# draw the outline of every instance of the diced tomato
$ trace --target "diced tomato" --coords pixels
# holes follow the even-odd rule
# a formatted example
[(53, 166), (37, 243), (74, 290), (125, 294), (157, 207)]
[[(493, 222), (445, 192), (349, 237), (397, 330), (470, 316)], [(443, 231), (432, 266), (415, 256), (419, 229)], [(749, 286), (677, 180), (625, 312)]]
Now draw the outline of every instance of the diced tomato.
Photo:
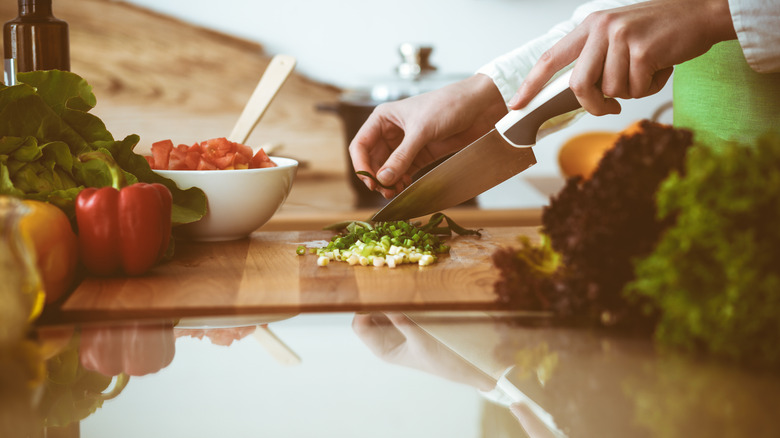
[(217, 168), (222, 169), (234, 168), (235, 156), (237, 155), (233, 152), (229, 152), (222, 157), (218, 157), (214, 162)]
[(202, 152), (199, 152), (201, 158), (212, 164), (216, 163), (217, 157), (212, 149), (206, 148), (200, 148)]
[(273, 163), (261, 147), (255, 154), (250, 161), (249, 168), (255, 168), (276, 167), (276, 163)]
[(223, 156), (227, 153), (235, 150), (234, 143), (230, 142), (225, 138), (221, 137), (208, 140), (206, 142), (209, 148), (213, 148), (218, 152), (218, 156)]
[(187, 169), (194, 170), (198, 168), (200, 162), (204, 160), (201, 159), (201, 154), (196, 151), (191, 151), (191, 150), (187, 152), (185, 159), (185, 164)]
[(177, 147), (177, 148), (172, 150), (170, 154), (169, 169), (174, 170), (186, 170), (187, 168), (185, 161), (187, 152), (186, 148)]
[(248, 146), (241, 144), (237, 143), (233, 143), (236, 145), (237, 150), (236, 152), (241, 155), (246, 157), (248, 163), (249, 159), (253, 156), (253, 152), (252, 149)]
[(198, 166), (192, 170), (216, 170), (217, 168), (215, 165), (204, 160), (200, 160), (200, 162), (196, 165)]
[(150, 166), (151, 169), (156, 169), (154, 157), (150, 156), (144, 156), (144, 157)]
[(201, 159), (209, 163), (218, 167), (217, 162), (221, 157), (217, 156), (212, 149), (206, 149), (199, 153), (201, 154), (200, 155)]
[(145, 157), (153, 169), (190, 170), (241, 169), (254, 168), (277, 167), (261, 148), (254, 156), (251, 147), (230, 141), (223, 137), (220, 137), (193, 144), (192, 146), (181, 144), (174, 148), (171, 140), (165, 140), (154, 143), (152, 147), (152, 156)]
[[(247, 156), (242, 153), (237, 153), (235, 154), (234, 163), (234, 167), (238, 169), (239, 168), (248, 168), (250, 159), (251, 159), (251, 154)], [(250, 151), (251, 152), (251, 148)]]
[(154, 160), (154, 164), (153, 168), (160, 169), (168, 169), (169, 165), (170, 154), (173, 149), (173, 142), (170, 140), (163, 140), (152, 144), (151, 149), (152, 155)]
[(277, 167), (276, 163), (272, 162), (274, 161), (269, 160), (269, 161), (262, 162), (260, 165), (260, 168), (268, 168)]

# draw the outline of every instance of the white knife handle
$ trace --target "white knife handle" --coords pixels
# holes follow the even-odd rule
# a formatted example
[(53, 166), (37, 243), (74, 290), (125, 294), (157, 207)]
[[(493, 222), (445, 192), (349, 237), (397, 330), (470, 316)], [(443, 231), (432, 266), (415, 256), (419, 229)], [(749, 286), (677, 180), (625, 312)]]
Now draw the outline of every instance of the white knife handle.
[(518, 110), (512, 110), (495, 125), (497, 131), (510, 143), (517, 147), (530, 147), (536, 143), (540, 126), (548, 120), (554, 117), (577, 109), (581, 106), (569, 86), (572, 70), (569, 70), (545, 86), (530, 102), (526, 107)]

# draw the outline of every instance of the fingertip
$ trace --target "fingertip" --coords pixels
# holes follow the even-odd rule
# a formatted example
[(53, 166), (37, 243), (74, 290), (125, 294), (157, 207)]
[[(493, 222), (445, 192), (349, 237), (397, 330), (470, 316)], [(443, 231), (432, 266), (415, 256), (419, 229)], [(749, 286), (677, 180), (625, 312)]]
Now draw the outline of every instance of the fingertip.
[(395, 196), (396, 192), (393, 190), (386, 189), (382, 188), (378, 188), (377, 190), (386, 200), (390, 200)]
[(369, 325), (371, 317), (371, 315), (367, 313), (355, 313), (352, 323), (352, 327), (356, 330), (363, 329)]
[(378, 171), (377, 178), (380, 183), (387, 186), (391, 186), (395, 181), (395, 171), (391, 168), (385, 168)]
[(606, 99), (605, 102), (607, 109), (607, 113), (615, 115), (620, 114), (622, 108), (620, 104), (616, 99), (612, 98), (608, 99)]
[(514, 96), (510, 100), (508, 103), (508, 107), (513, 110), (517, 110), (526, 106), (532, 98), (539, 90), (535, 84), (534, 77), (528, 76), (521, 84)]
[(413, 325), (412, 321), (402, 312), (386, 312), (385, 314), (390, 321), (396, 326), (409, 326)]
[(521, 102), (521, 94), (519, 90), (517, 93), (515, 93), (508, 103), (508, 107), (513, 110), (514, 110), (521, 108), (517, 105)]
[(370, 191), (375, 191), (377, 186), (376, 185), (370, 178), (364, 177), (360, 177), (363, 182)]
[(588, 93), (577, 97), (584, 110), (590, 114), (596, 116), (601, 116), (619, 114), (622, 108), (619, 102), (613, 98), (604, 96), (600, 91), (597, 92), (598, 96), (593, 96)]
[(361, 174), (359, 170), (355, 170), (354, 173), (355, 177), (363, 183), (369, 190), (373, 191), (375, 185), (372, 179), (366, 176)]
[(651, 95), (656, 93), (660, 91), (666, 84), (670, 78), (673, 72), (673, 67), (668, 67), (670, 68), (663, 69), (657, 72), (652, 78), (647, 95)]

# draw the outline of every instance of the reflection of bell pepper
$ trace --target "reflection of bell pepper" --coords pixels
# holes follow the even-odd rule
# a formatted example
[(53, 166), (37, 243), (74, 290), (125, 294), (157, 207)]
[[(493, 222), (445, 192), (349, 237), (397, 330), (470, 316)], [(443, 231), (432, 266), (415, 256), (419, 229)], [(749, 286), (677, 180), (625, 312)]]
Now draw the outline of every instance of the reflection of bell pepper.
[(39, 201), (27, 200), (23, 203), (31, 210), (20, 220), (20, 232), (32, 241), (36, 256), (37, 264), (46, 295), (46, 303), (50, 303), (55, 301), (70, 289), (73, 284), (78, 260), (77, 238), (65, 213), (55, 205)]
[(81, 329), (80, 361), (85, 368), (96, 371), (107, 376), (113, 376), (124, 373), (130, 376), (140, 376), (157, 372), (167, 366), (172, 362), (175, 352), (175, 339), (172, 322), (155, 322), (151, 323), (131, 322), (126, 324), (112, 325), (86, 326)]
[(140, 275), (149, 269), (163, 257), (170, 243), (172, 198), (170, 191), (162, 184), (137, 183), (122, 188), (121, 170), (109, 162), (109, 167), (113, 180), (113, 187), (87, 188), (81, 191), (76, 200), (76, 216), (78, 227), (79, 248), (82, 262), (89, 272), (96, 275), (110, 275), (122, 272), (129, 275)]

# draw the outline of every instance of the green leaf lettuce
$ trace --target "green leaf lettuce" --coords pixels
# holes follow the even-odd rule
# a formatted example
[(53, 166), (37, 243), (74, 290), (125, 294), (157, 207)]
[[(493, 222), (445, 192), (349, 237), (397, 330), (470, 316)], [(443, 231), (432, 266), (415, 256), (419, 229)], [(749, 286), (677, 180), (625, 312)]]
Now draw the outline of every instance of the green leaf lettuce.
[(780, 236), (780, 135), (769, 133), (750, 145), (731, 143), (714, 146), (696, 145), (689, 153), (684, 175), (677, 172), (664, 182), (657, 195), (659, 217), (675, 217), (676, 222), (664, 235), (653, 252), (636, 265), (636, 280), (625, 288), (630, 297), (647, 297), (660, 314), (656, 335), (663, 344), (706, 351), (741, 362), (778, 366), (780, 362), (780, 273), (778, 262)]
[(130, 135), (121, 140), (115, 140), (100, 118), (88, 112), (97, 104), (92, 89), (84, 79), (71, 72), (53, 71), (19, 73), (20, 84), (12, 86), (0, 85), (0, 193), (55, 203), (72, 216), (75, 198), (83, 187), (99, 187), (111, 184), (107, 167), (98, 163), (84, 164), (77, 159), (80, 154), (100, 150), (109, 153), (123, 170), (128, 184), (137, 182), (162, 183), (170, 189), (173, 196), (173, 224), (193, 223), (204, 216), (206, 211), (206, 199), (202, 191), (196, 188), (181, 190), (173, 182), (154, 173), (143, 156), (134, 153), (133, 149), (140, 139), (137, 135)]

